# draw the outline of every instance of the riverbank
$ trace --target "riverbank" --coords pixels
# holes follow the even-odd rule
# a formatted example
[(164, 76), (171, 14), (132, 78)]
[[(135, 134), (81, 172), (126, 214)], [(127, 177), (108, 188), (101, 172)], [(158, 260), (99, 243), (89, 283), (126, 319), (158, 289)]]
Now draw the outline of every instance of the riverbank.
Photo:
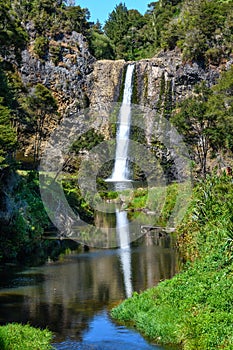
[(232, 309), (233, 301), (233, 222), (232, 218), (233, 200), (233, 186), (232, 179), (226, 176), (218, 177), (213, 175), (197, 185), (194, 190), (192, 204), (177, 232), (177, 239), (179, 247), (186, 261), (182, 271), (170, 280), (161, 282), (158, 286), (139, 294), (137, 293), (112, 310), (112, 317), (122, 322), (128, 322), (152, 340), (161, 344), (176, 344), (187, 350), (199, 350), (233, 349), (233, 313)]

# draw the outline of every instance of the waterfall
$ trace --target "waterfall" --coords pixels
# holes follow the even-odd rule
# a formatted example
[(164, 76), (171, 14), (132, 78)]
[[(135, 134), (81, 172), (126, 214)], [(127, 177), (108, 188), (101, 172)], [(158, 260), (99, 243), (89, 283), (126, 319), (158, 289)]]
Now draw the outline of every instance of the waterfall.
[(116, 224), (117, 222), (116, 228), (118, 236), (120, 249), (119, 252), (121, 263), (124, 278), (124, 282), (126, 294), (127, 298), (132, 296), (133, 289), (132, 285), (131, 266), (131, 257), (130, 242), (129, 227), (129, 223), (127, 217), (127, 212), (125, 211), (116, 211)]
[(119, 128), (117, 134), (116, 145), (115, 162), (113, 172), (111, 178), (107, 179), (107, 181), (118, 182), (125, 181), (129, 180), (129, 172), (127, 159), (128, 151), (129, 136), (130, 132), (131, 112), (132, 83), (132, 80), (134, 68), (134, 64), (129, 64), (127, 69), (124, 88), (123, 101), (120, 109), (119, 116)]
[[(129, 64), (127, 68), (124, 87), (123, 99), (118, 118), (119, 120), (119, 126), (116, 139), (116, 147), (114, 168), (111, 177), (105, 180), (108, 182), (115, 182), (115, 190), (119, 190), (126, 189), (125, 184), (122, 186), (123, 182), (127, 182), (127, 187), (130, 184), (128, 164), (127, 160), (131, 119), (131, 108), (132, 86), (132, 81), (135, 64)], [(131, 260), (130, 239), (129, 224), (126, 211), (122, 211), (116, 210), (116, 231), (119, 242), (119, 253), (124, 280), (125, 289), (127, 298), (131, 296), (133, 292), (131, 270)]]

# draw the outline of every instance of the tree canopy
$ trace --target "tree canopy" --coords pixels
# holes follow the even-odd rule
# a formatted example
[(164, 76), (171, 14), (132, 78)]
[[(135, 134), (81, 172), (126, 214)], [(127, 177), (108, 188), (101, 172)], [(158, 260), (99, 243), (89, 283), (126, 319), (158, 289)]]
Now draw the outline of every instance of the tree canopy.
[(128, 10), (125, 4), (121, 3), (111, 12), (104, 27), (105, 33), (109, 38), (114, 47), (117, 58), (133, 59), (137, 59), (154, 56), (160, 49), (174, 49), (176, 46), (182, 50), (184, 60), (201, 60), (206, 63), (218, 64), (222, 57), (229, 56), (232, 51), (233, 28), (232, 25), (233, 21), (232, 0), (221, 1), (209, 0), (160, 0), (157, 2), (151, 2), (148, 6), (148, 11), (143, 16), (135, 10)]

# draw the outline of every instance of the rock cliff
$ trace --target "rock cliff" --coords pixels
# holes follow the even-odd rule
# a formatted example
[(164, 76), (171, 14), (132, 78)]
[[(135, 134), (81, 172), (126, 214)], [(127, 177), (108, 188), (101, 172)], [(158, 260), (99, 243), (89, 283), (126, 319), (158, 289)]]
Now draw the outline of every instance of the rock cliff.
[[(30, 95), (36, 84), (42, 84), (50, 90), (58, 105), (58, 116), (55, 118), (48, 115), (44, 122), (43, 129), (43, 138), (41, 144), (41, 148), (43, 149), (46, 141), (61, 119), (65, 116), (76, 113), (82, 109), (88, 107), (89, 103), (87, 91), (88, 87), (87, 82), (87, 78), (93, 69), (93, 64), (96, 60), (90, 53), (88, 49), (88, 44), (86, 39), (81, 33), (73, 32), (68, 34), (60, 33), (57, 37), (50, 40), (46, 54), (42, 59), (37, 56), (34, 49), (35, 41), (35, 35), (32, 27), (28, 25), (28, 31), (30, 38), (30, 44), (22, 53), (22, 58), (19, 71), (22, 81)], [(28, 159), (32, 156), (35, 139), (34, 131), (22, 124), (19, 130), (19, 139), (21, 151), (19, 157), (20, 159), (24, 160)]]
[[(157, 108), (160, 100), (164, 98), (164, 94), (170, 90), (172, 94), (172, 102), (181, 100), (190, 95), (195, 84), (205, 80), (209, 87), (214, 84), (224, 66), (203, 67), (195, 63), (186, 63), (182, 62), (182, 58), (179, 51), (174, 50), (160, 53), (152, 59), (146, 59), (135, 62), (136, 67), (134, 80), (135, 90), (134, 102), (141, 105), (146, 105), (152, 108)], [(120, 91), (123, 78), (124, 69), (128, 63), (124, 61), (109, 61), (103, 60), (95, 62), (93, 71), (89, 77), (89, 89), (88, 94), (91, 104), (110, 102), (114, 102), (118, 101)]]
[[(203, 81), (210, 87), (215, 84), (220, 75), (221, 71), (226, 68), (226, 62), (218, 66), (208, 66), (204, 67), (196, 62), (183, 62), (181, 54), (179, 50), (172, 50), (174, 51), (161, 52), (153, 58), (142, 60), (135, 62), (135, 69), (133, 83), (133, 102), (136, 106), (132, 112), (132, 120), (135, 116), (139, 120), (131, 122), (137, 127), (143, 130), (147, 145), (160, 161), (168, 179), (172, 180), (180, 177), (178, 166), (181, 160), (177, 158), (175, 149), (166, 146), (168, 140), (175, 145), (175, 141), (170, 139), (169, 125), (165, 126), (158, 121), (158, 130), (155, 126), (155, 120), (160, 116), (169, 116), (176, 103), (183, 100), (192, 94), (195, 85)], [(122, 61), (108, 61), (102, 60), (94, 63), (94, 69), (88, 78), (88, 95), (90, 103), (90, 107), (96, 109), (96, 105), (104, 103), (117, 102), (121, 100), (124, 78), (124, 73), (129, 62)], [(134, 140), (139, 141), (139, 134), (141, 133), (134, 128)], [(143, 113), (144, 106), (156, 112), (150, 113)], [(100, 129), (106, 138), (108, 138), (108, 134), (104, 128)], [(187, 148), (184, 149), (186, 154)]]
[[(85, 108), (90, 107), (94, 110), (102, 104), (120, 101), (123, 86), (124, 76), (128, 62), (121, 60), (114, 61), (106, 60), (96, 61), (89, 51), (87, 41), (83, 35), (75, 32), (68, 34), (60, 34), (54, 39), (49, 41), (49, 48), (44, 59), (39, 59), (33, 51), (34, 39), (32, 29), (28, 28), (31, 39), (29, 47), (22, 52), (22, 62), (20, 68), (21, 79), (29, 91), (37, 84), (41, 83), (51, 90), (58, 103), (58, 109), (60, 116), (57, 121), (51, 118), (47, 120), (44, 126), (44, 137), (42, 146), (56, 126), (60, 118), (76, 113)], [(195, 63), (184, 63), (178, 50), (158, 53), (153, 59), (146, 59), (135, 62), (133, 98), (133, 103), (143, 106), (147, 106), (158, 111), (162, 108), (171, 109), (175, 102), (183, 99), (191, 94), (194, 86), (204, 80), (209, 86), (213, 85), (224, 67), (218, 66), (203, 67)], [(20, 140), (23, 152), (28, 155), (32, 154), (33, 142), (33, 135), (27, 134), (25, 138), (25, 130), (22, 131)], [(110, 134), (105, 126), (97, 126), (107, 139)]]
[(22, 61), (20, 69), (22, 80), (26, 86), (32, 86), (38, 83), (41, 83), (51, 90), (58, 103), (60, 114), (74, 113), (84, 107), (88, 104), (86, 91), (87, 87), (87, 76), (92, 72), (95, 59), (89, 52), (86, 38), (81, 34), (74, 32), (70, 34), (61, 34), (57, 36), (56, 40), (50, 40), (49, 45), (49, 49), (44, 60), (39, 59), (33, 52), (33, 47), (34, 43), (32, 40), (29, 47), (22, 52)]
[(98, 60), (94, 65), (93, 71), (88, 78), (89, 84), (89, 88), (88, 95), (91, 106), (101, 103), (117, 102), (120, 94), (120, 90), (123, 83), (123, 73), (127, 63), (123, 60), (112, 61), (110, 60)]

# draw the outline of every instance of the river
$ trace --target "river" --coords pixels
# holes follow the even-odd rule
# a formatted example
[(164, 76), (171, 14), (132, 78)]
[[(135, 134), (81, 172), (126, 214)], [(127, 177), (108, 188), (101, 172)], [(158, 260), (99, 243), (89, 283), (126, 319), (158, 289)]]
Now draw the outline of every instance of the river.
[(128, 260), (130, 270), (126, 273), (124, 267), (124, 260), (121, 249), (111, 249), (105, 250), (95, 249), (81, 253), (73, 253), (64, 257), (63, 261), (49, 262), (45, 266), (22, 269), (13, 267), (1, 268), (0, 273), (0, 323), (15, 322), (29, 323), (34, 326), (43, 328), (48, 327), (54, 334), (54, 347), (61, 350), (84, 349), (108, 350), (153, 349), (165, 349), (149, 343), (135, 331), (119, 325), (110, 318), (109, 312), (112, 307), (128, 296), (129, 290), (140, 292), (155, 285), (161, 280), (170, 278), (176, 273), (178, 260), (175, 250), (170, 243), (169, 239), (156, 237), (152, 232), (140, 239), (140, 242), (132, 244), (130, 250), (126, 250), (125, 260)]

